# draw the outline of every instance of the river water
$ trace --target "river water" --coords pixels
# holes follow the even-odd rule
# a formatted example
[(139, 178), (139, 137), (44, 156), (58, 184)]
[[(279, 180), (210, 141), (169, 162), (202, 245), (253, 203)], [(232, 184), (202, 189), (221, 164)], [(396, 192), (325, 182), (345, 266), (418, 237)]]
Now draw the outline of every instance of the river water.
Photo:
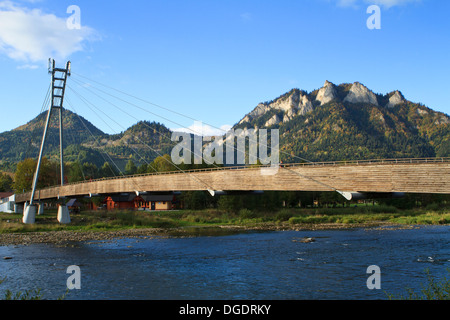
[[(69, 266), (79, 266), (81, 289), (70, 290), (65, 299), (70, 300), (104, 300), (108, 299), (137, 300), (183, 299), (208, 300), (290, 300), (333, 299), (360, 300), (387, 299), (386, 292), (393, 294), (405, 294), (406, 286), (417, 291), (427, 282), (426, 269), (438, 279), (448, 275), (447, 270), (450, 266), (450, 226), (427, 226), (404, 230), (384, 228), (308, 231), (247, 232), (222, 235), (175, 238), (152, 237), (148, 239), (127, 239), (73, 243), (64, 246), (51, 244), (0, 247), (0, 278), (7, 278), (0, 286), (0, 297), (4, 297), (6, 288), (14, 292), (40, 288), (44, 299), (54, 300), (66, 293)], [(367, 273), (367, 268), (372, 265), (379, 265), (381, 289), (368, 290), (367, 279), (372, 275)], [(316, 241), (309, 243), (300, 242), (303, 237), (313, 237)]]

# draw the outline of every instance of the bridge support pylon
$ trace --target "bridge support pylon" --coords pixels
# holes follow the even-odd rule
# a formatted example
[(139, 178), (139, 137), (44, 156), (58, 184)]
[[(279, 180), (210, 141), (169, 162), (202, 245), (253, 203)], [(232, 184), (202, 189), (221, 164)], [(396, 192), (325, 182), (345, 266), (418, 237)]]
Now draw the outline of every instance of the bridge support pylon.
[(58, 212), (57, 219), (60, 224), (67, 224), (71, 223), (71, 221), (69, 211), (67, 206), (65, 205), (60, 205), (58, 208)]
[(30, 205), (25, 208), (23, 218), (23, 223), (28, 224), (33, 224), (35, 223), (36, 213), (36, 205)]
[[(63, 106), (66, 84), (68, 76), (71, 74), (71, 65), (70, 61), (67, 63), (65, 68), (56, 68), (54, 59), (49, 59), (49, 72), (52, 76), (51, 82), (52, 88), (51, 102), (48, 111), (38, 159), (36, 170), (33, 179), (32, 189), (30, 202), (30, 206), (34, 206), (34, 209), (24, 210), (23, 222), (26, 224), (34, 224), (36, 213), (36, 207), (34, 204), (35, 199), (34, 199), (42, 161), (45, 144), (50, 122), (52, 111), (55, 109), (59, 111), (59, 124), (60, 146), (60, 158), (61, 180), (61, 186), (64, 186), (64, 172), (63, 149), (64, 145), (63, 134)], [(66, 219), (69, 214), (68, 210), (62, 209), (61, 218), (62, 223), (70, 223), (70, 218)]]
[(44, 205), (43, 203), (39, 203), (38, 208), (38, 215), (43, 215), (44, 213)]

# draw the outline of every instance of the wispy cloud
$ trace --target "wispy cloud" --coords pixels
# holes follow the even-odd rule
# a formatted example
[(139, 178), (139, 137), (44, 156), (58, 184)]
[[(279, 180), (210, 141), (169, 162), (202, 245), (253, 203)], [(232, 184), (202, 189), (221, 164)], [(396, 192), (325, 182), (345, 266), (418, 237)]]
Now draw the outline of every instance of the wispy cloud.
[(79, 29), (68, 29), (66, 21), (68, 17), (57, 17), (56, 15), (46, 13), (39, 9), (30, 9), (17, 4), (9, 1), (0, 1), (0, 53), (5, 55), (14, 60), (24, 63), (23, 68), (33, 68), (37, 63), (45, 61), (52, 57), (58, 59), (67, 59), (72, 53), (84, 50), (83, 46), (86, 40), (96, 40), (99, 38), (95, 30), (87, 26), (83, 26)]
[(370, 5), (372, 4), (381, 6), (385, 8), (390, 8), (396, 6), (407, 5), (407, 4), (420, 2), (422, 0), (337, 0), (337, 4), (338, 6), (347, 7), (357, 7), (360, 5)]
[(31, 70), (39, 68), (39, 66), (34, 64), (23, 64), (25, 65), (21, 65), (16, 68), (19, 69), (31, 69)]
[(247, 22), (252, 20), (252, 14), (247, 12), (245, 13), (240, 14), (240, 17), (242, 21)]
[(420, 0), (369, 0), (371, 1), (366, 0), (367, 3), (371, 2), (371, 4), (374, 4), (383, 6), (387, 8), (393, 7), (396, 6), (405, 5), (411, 3), (416, 3), (422, 1)]

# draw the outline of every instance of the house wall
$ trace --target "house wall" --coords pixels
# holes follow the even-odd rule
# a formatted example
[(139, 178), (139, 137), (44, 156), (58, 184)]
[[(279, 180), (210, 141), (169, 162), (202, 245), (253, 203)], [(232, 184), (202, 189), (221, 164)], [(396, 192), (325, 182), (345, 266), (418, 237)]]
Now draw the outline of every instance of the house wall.
[[(106, 206), (107, 210), (122, 209), (133, 209), (144, 208), (150, 210), (151, 210), (152, 206), (152, 202), (147, 202), (142, 199), (128, 202), (125, 201), (121, 202), (114, 202), (110, 196), (106, 200)], [(172, 202), (170, 201), (152, 201), (155, 205), (155, 210), (171, 210), (172, 208)]]
[(120, 202), (116, 203), (116, 208), (122, 209), (126, 209), (135, 208), (134, 203), (135, 202)]
[(15, 195), (14, 195), (7, 198), (0, 200), (0, 212), (9, 213), (14, 213), (15, 211)]
[(111, 197), (108, 197), (106, 200), (107, 210), (122, 209), (128, 209), (135, 208), (135, 205), (133, 201), (129, 202), (124, 201), (114, 202)]
[(171, 206), (172, 202), (156, 202), (155, 205), (155, 210), (170, 210), (171, 208)]

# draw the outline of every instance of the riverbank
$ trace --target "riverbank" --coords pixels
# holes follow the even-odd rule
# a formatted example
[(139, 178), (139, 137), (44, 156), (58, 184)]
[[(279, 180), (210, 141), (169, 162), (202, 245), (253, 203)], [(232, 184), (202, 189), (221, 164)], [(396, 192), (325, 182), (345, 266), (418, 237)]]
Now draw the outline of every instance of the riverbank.
[(37, 216), (35, 225), (24, 225), (21, 221), (22, 215), (0, 214), (0, 246), (15, 245), (26, 245), (40, 243), (53, 243), (69, 245), (73, 242), (88, 241), (104, 241), (122, 238), (177, 237), (211, 236), (253, 231), (318, 230), (328, 230), (358, 228), (413, 228), (418, 225), (445, 225), (450, 224), (450, 214), (446, 211), (406, 210), (402, 211), (388, 207), (375, 207), (363, 209), (351, 208), (295, 209), (285, 209), (275, 212), (253, 212), (244, 209), (237, 213), (231, 213), (212, 209), (199, 211), (187, 210), (160, 212), (118, 211), (85, 212), (71, 215), (72, 224), (60, 225), (56, 220), (56, 212), (48, 212), (41, 216)]
[(408, 225), (397, 225), (386, 223), (375, 223), (351, 224), (333, 224), (295, 225), (264, 224), (251, 226), (205, 226), (189, 227), (167, 228), (142, 228), (106, 231), (55, 231), (37, 232), (15, 233), (6, 233), (0, 234), (0, 246), (23, 245), (50, 243), (55, 244), (69, 245), (74, 242), (97, 241), (109, 241), (117, 239), (130, 238), (136, 238), (147, 239), (155, 237), (186, 237), (209, 236), (215, 236), (254, 231), (286, 231), (290, 230), (301, 231), (334, 230), (341, 230), (353, 228), (368, 228), (411, 229), (417, 227)]

